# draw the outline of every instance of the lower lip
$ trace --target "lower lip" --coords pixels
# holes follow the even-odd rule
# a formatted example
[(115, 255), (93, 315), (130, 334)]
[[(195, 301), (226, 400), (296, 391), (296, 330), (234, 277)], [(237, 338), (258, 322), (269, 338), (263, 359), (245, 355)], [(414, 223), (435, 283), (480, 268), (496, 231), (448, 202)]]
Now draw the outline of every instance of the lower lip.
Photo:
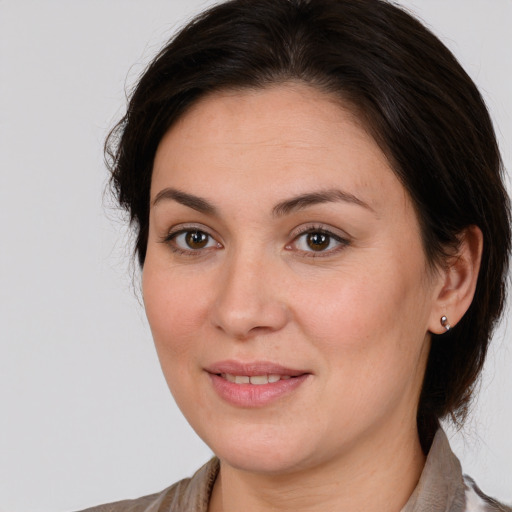
[(209, 374), (212, 383), (215, 390), (220, 396), (224, 400), (232, 405), (239, 407), (251, 408), (264, 406), (296, 390), (308, 378), (309, 374), (305, 374), (272, 383), (258, 385), (250, 384), (239, 384), (233, 383), (218, 375), (214, 374)]

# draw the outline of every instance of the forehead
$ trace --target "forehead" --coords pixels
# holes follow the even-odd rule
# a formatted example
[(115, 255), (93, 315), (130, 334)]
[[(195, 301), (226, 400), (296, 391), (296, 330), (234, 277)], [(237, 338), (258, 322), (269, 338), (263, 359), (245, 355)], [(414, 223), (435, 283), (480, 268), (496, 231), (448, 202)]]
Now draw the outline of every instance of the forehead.
[[(208, 138), (212, 141), (227, 142), (224, 137), (228, 134), (233, 143), (260, 144), (281, 144), (285, 147), (290, 144), (299, 149), (318, 145), (323, 146), (329, 142), (320, 128), (326, 124), (337, 125), (340, 130), (351, 132), (350, 136), (373, 143), (372, 137), (367, 133), (360, 115), (356, 114), (356, 107), (312, 86), (296, 82), (286, 82), (262, 88), (253, 88), (217, 91), (203, 96), (190, 106), (186, 111), (173, 125), (161, 141), (161, 146), (172, 133), (180, 132), (180, 136)], [(336, 143), (343, 144), (342, 133), (331, 133)]]
[(206, 193), (218, 183), (224, 190), (233, 189), (256, 192), (255, 183), (264, 183), (267, 195), (274, 190), (285, 190), (294, 194), (306, 192), (312, 187), (345, 187), (351, 193), (362, 196), (365, 202), (378, 204), (383, 198), (382, 190), (394, 188), (394, 199), (405, 198), (405, 191), (392, 170), (386, 157), (352, 109), (335, 98), (307, 85), (293, 83), (277, 85), (264, 89), (216, 92), (204, 97), (197, 102), (173, 125), (160, 142), (155, 159), (152, 184), (152, 198), (158, 192), (157, 188), (168, 186), (187, 188), (192, 181), (197, 190)]

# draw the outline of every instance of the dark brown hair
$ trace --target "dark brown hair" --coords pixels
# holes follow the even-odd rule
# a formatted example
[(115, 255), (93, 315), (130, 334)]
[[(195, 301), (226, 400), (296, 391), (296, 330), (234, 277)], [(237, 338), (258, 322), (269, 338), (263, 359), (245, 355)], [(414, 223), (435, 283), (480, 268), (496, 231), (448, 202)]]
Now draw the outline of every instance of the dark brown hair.
[(476, 87), (448, 49), (427, 29), (409, 14), (383, 0), (231, 0), (207, 10), (182, 29), (161, 51), (142, 75), (130, 99), (127, 112), (107, 140), (107, 159), (112, 175), (112, 183), (120, 204), (127, 209), (136, 232), (136, 251), (140, 265), (144, 264), (148, 232), (150, 187), (153, 162), (158, 144), (171, 125), (196, 101), (205, 94), (224, 89), (260, 88), (288, 81), (303, 82), (337, 97), (354, 108), (390, 160), (394, 170), (413, 200), (421, 226), (426, 257), (433, 265), (442, 264), (448, 251), (457, 247), (460, 235), (467, 226), (476, 225), (482, 230), (484, 241), (483, 257), (474, 300), (465, 316), (451, 331), (441, 337), (434, 334), (418, 410), (418, 427), (423, 447), (427, 450), (440, 419), (450, 413), (454, 419), (464, 419), (474, 385), (481, 370), (493, 328), (503, 308), (510, 242), (508, 198), (503, 185), (501, 161), (491, 121), (485, 105)]

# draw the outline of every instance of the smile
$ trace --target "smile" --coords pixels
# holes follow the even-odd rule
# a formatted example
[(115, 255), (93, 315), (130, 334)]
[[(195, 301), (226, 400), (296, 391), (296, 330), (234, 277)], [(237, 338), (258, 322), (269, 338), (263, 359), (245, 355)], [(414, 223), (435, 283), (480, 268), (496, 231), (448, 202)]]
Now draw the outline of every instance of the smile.
[(280, 375), (276, 374), (264, 375), (251, 376), (245, 375), (235, 375), (227, 373), (222, 373), (220, 376), (228, 381), (232, 383), (239, 384), (244, 384), (263, 385), (277, 382), (281, 380), (287, 380), (292, 377), (288, 375)]
[(216, 363), (205, 369), (213, 389), (222, 400), (232, 406), (244, 408), (260, 408), (296, 393), (312, 375), (309, 371), (288, 368), (277, 364), (261, 361), (246, 363), (231, 360)]

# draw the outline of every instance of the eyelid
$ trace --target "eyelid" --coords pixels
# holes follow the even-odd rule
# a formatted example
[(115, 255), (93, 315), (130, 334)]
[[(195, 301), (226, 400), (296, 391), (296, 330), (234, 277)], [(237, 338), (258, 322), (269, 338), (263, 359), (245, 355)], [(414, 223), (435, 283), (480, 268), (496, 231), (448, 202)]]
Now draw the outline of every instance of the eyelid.
[[(220, 237), (209, 228), (201, 224), (193, 223), (183, 223), (171, 227), (168, 231), (165, 236), (162, 237), (160, 241), (165, 244), (168, 244), (171, 249), (175, 252), (181, 254), (197, 256), (209, 250), (223, 248), (222, 243), (218, 241)], [(215, 241), (218, 247), (207, 247), (200, 249), (185, 249), (171, 243), (180, 235), (191, 231), (196, 231), (204, 233), (214, 241)]]
[(167, 231), (166, 238), (174, 235), (180, 232), (186, 231), (190, 231), (195, 230), (204, 232), (210, 234), (211, 229), (204, 225), (199, 223), (181, 223), (171, 226)]
[(350, 245), (352, 241), (352, 237), (346, 232), (321, 223), (309, 223), (295, 228), (289, 235), (292, 240), (286, 246), (287, 250), (291, 250), (291, 246), (302, 236), (309, 233), (321, 233), (330, 237), (340, 244), (334, 248), (323, 251), (310, 251), (296, 250), (307, 257), (324, 257), (329, 256)]
[(294, 239), (301, 235), (305, 233), (312, 232), (321, 232), (333, 236), (334, 238), (349, 241), (353, 238), (351, 235), (345, 231), (322, 223), (311, 222), (311, 223), (302, 224), (294, 229), (290, 232), (289, 237), (290, 238)]

